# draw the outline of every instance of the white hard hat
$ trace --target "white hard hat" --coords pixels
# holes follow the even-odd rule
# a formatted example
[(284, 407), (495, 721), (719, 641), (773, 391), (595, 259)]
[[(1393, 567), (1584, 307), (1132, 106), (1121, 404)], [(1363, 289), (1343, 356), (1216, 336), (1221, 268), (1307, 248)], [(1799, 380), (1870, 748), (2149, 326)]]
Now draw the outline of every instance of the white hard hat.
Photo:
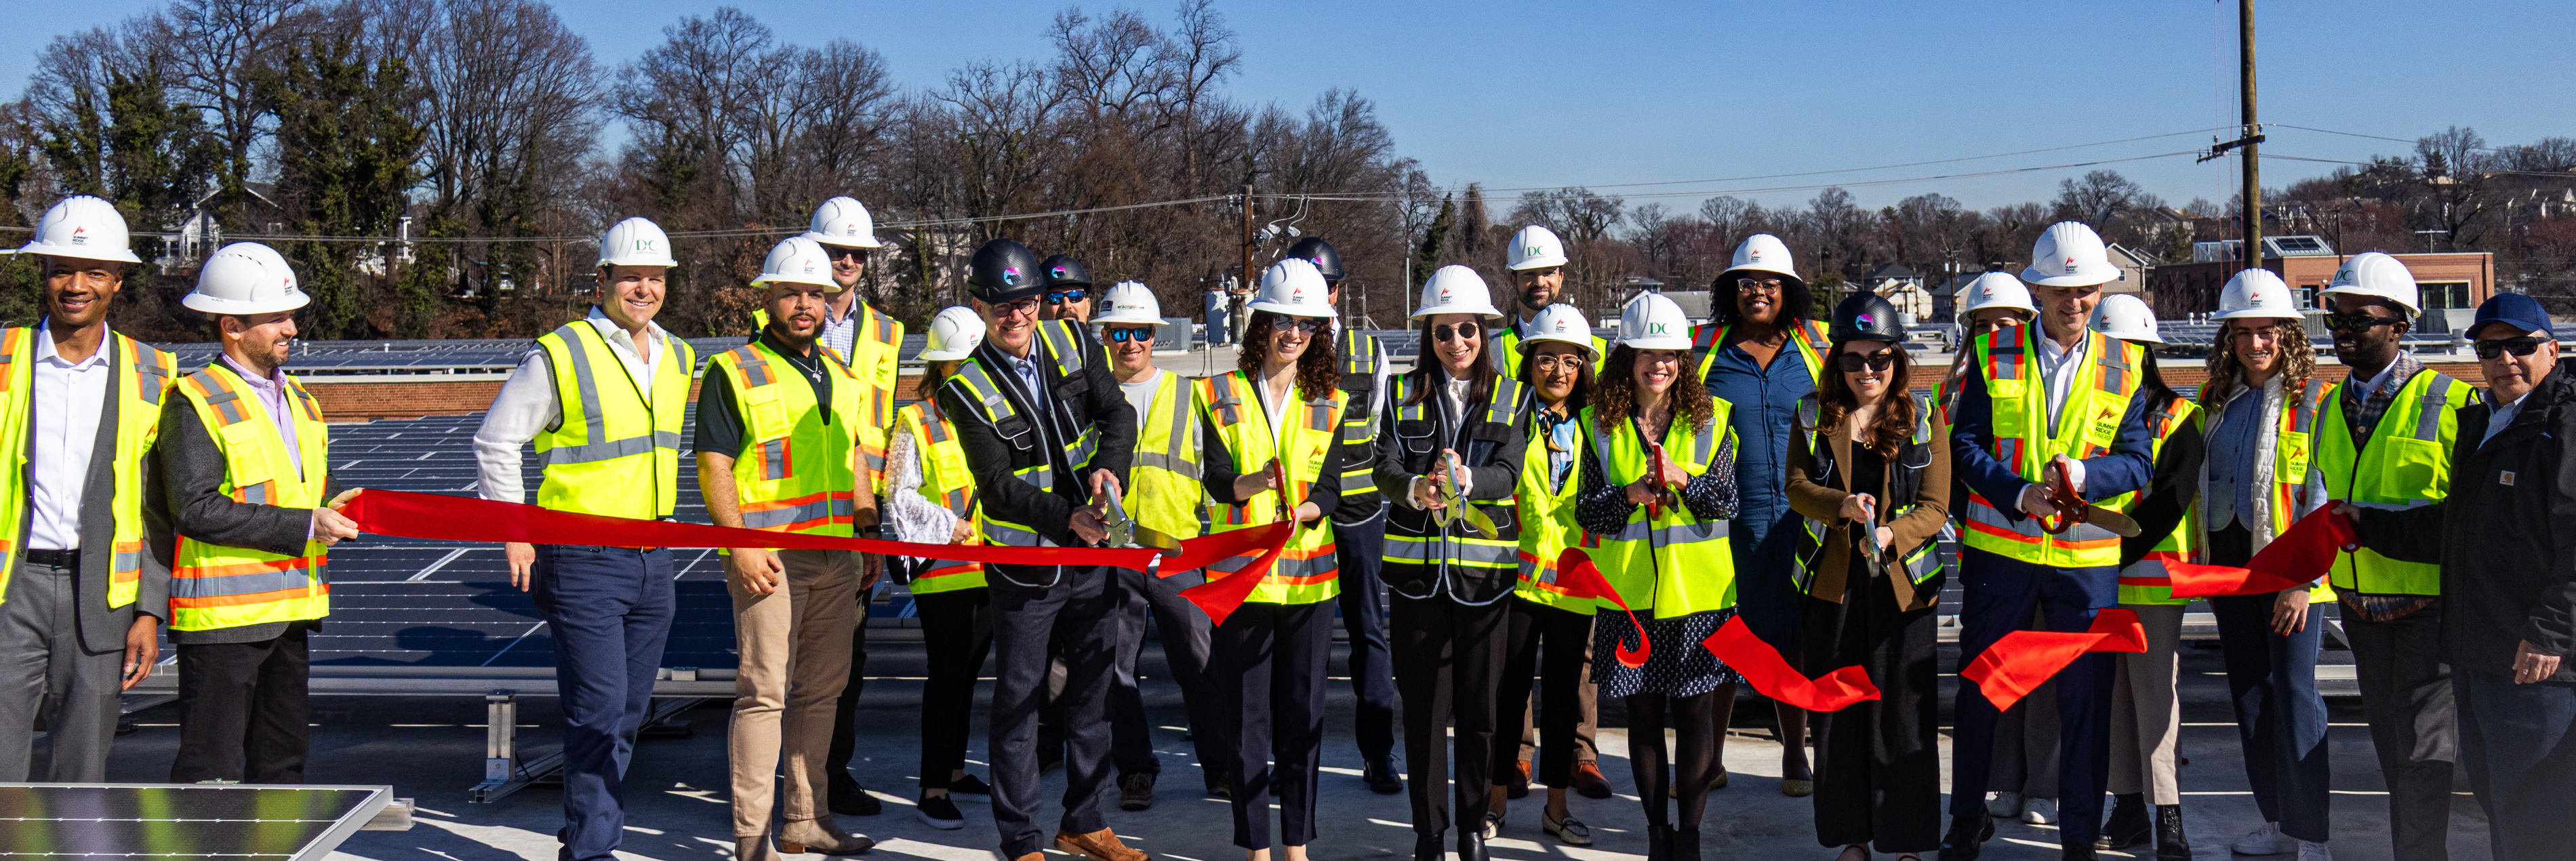
[(2106, 296), (2096, 306), (2088, 326), (2092, 330), (2112, 338), (2130, 341), (2165, 343), (2159, 332), (2156, 317), (2146, 303), (2132, 294), (2119, 293)]
[(1491, 317), (1504, 316), (1492, 305), (1489, 288), (1484, 280), (1470, 267), (1453, 264), (1437, 269), (1421, 288), (1419, 307), (1411, 315), (1412, 319), (1422, 319), (1441, 314), (1469, 314)]
[(79, 259), (140, 263), (140, 259), (131, 251), (128, 227), (121, 214), (109, 202), (93, 196), (81, 195), (64, 198), (43, 213), (30, 243), (18, 249), (20, 253)]
[(980, 344), (986, 333), (986, 323), (970, 308), (962, 306), (950, 306), (937, 313), (931, 321), (925, 350), (917, 357), (925, 361), (949, 361), (966, 359)]
[(230, 244), (209, 257), (201, 269), (194, 289), (182, 298), (182, 306), (209, 314), (252, 315), (294, 310), (309, 304), (310, 296), (299, 289), (298, 280), (282, 256), (267, 246), (252, 241)]
[(1331, 317), (1336, 316), (1327, 298), (1330, 289), (1318, 269), (1311, 261), (1300, 258), (1285, 258), (1271, 265), (1262, 275), (1257, 292), (1247, 307), (1250, 311), (1263, 311), (1301, 317)]
[(1621, 345), (1640, 350), (1685, 350), (1692, 347), (1690, 320), (1676, 302), (1660, 293), (1645, 292), (1630, 300), (1622, 309), (1618, 330)]
[(839, 293), (843, 288), (833, 279), (830, 259), (819, 243), (800, 235), (785, 239), (776, 244), (766, 257), (762, 271), (751, 283), (755, 287), (776, 283), (806, 284), (825, 288), (825, 292)]
[(2278, 275), (2265, 268), (2244, 270), (2226, 282), (2221, 291), (2219, 307), (2212, 319), (2258, 318), (2301, 319), (2305, 316), (2297, 307), (2290, 288)]
[(2019, 279), (2003, 272), (1987, 272), (1960, 287), (1955, 297), (1956, 315), (1962, 320), (1977, 311), (1989, 308), (2006, 308), (2019, 310), (2035, 315), (2038, 311), (2027, 288)]
[(1506, 268), (1513, 271), (1562, 266), (1568, 263), (1563, 244), (1557, 235), (1544, 226), (1528, 225), (1516, 233), (1507, 252), (1510, 262)]
[(622, 265), (674, 267), (678, 265), (671, 255), (670, 241), (665, 232), (652, 221), (639, 217), (631, 217), (613, 225), (601, 238), (599, 267)]
[(1158, 325), (1163, 323), (1158, 299), (1152, 290), (1142, 283), (1134, 281), (1122, 281), (1110, 287), (1101, 297), (1100, 313), (1088, 321), (1097, 324)]
[(1598, 359), (1589, 321), (1572, 304), (1555, 304), (1540, 310), (1530, 323), (1531, 333), (1518, 344), (1523, 353), (1531, 352), (1539, 343), (1551, 341), (1571, 344), (1580, 348), (1587, 357)]
[(858, 200), (841, 195), (827, 200), (813, 213), (808, 230), (803, 237), (825, 245), (861, 248), (876, 248), (882, 245), (873, 235), (873, 221), (869, 212)]
[(2079, 222), (2067, 221), (2051, 225), (2034, 244), (2031, 263), (2020, 276), (2022, 281), (2042, 286), (2060, 287), (2097, 285), (2117, 280), (2121, 272), (2109, 262), (2106, 244), (2092, 228)]
[(1721, 284), (1730, 276), (1749, 271), (1774, 273), (1786, 280), (1803, 285), (1803, 279), (1796, 274), (1793, 255), (1781, 240), (1771, 234), (1756, 234), (1747, 238), (1736, 248), (1729, 268), (1717, 277)]
[(2411, 314), (2420, 313), (2420, 296), (2417, 282), (2409, 269), (2393, 256), (2379, 252), (2366, 252), (2349, 259), (2337, 271), (2328, 287), (2319, 296), (2346, 294), (2388, 299), (2402, 306)]

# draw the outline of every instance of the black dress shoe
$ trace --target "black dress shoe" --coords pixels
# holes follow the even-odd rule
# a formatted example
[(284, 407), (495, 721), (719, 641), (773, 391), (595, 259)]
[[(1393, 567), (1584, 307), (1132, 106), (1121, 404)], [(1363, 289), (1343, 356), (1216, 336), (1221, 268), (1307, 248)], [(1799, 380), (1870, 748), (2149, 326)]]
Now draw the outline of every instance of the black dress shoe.
[(1982, 842), (1994, 835), (1993, 820), (1980, 811), (1972, 815), (1954, 817), (1951, 829), (1943, 838), (1940, 847), (1941, 861), (1973, 861), (1980, 856)]
[(2061, 861), (2096, 861), (2097, 855), (2093, 847), (2088, 843), (2076, 843), (2062, 845)]
[(2126, 849), (2150, 840), (2152, 825), (2143, 794), (2124, 794), (2115, 796), (2114, 806), (2102, 831), (2092, 845), (2097, 849)]
[(2192, 851), (2187, 838), (2179, 805), (2158, 805), (2155, 810), (2155, 826), (2157, 842), (2156, 858), (2160, 861), (2192, 861)]
[(1471, 829), (1462, 829), (1457, 845), (1458, 861), (1490, 861), (1485, 845), (1483, 836), (1478, 831)]
[(1648, 829), (1648, 837), (1649, 843), (1647, 855), (1648, 861), (1672, 861), (1674, 831), (1668, 826), (1649, 824)]
[(1159, 772), (1141, 771), (1121, 776), (1118, 781), (1121, 795), (1119, 805), (1124, 811), (1143, 811), (1153, 806), (1153, 787)]
[(870, 794), (853, 778), (848, 777), (845, 772), (836, 772), (827, 777), (828, 790), (827, 806), (835, 814), (851, 816), (873, 816), (882, 813), (882, 803)]
[(1416, 861), (1441, 861), (1445, 853), (1445, 842), (1441, 833), (1418, 833), (1414, 856)]
[(1383, 795), (1401, 793), (1405, 787), (1392, 765), (1391, 757), (1376, 757), (1368, 760), (1364, 765), (1362, 778), (1374, 793)]
[(950, 782), (949, 793), (952, 797), (963, 795), (989, 799), (991, 792), (990, 786), (976, 776), (969, 774)]
[(1700, 861), (1700, 831), (1696, 829), (1676, 829), (1670, 833), (1668, 853), (1672, 861)]

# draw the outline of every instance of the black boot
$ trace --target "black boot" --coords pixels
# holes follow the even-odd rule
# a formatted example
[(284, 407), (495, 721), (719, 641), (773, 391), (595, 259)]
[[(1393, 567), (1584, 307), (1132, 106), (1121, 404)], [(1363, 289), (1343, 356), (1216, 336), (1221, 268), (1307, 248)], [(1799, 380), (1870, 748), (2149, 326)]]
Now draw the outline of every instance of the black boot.
[(2071, 843), (2062, 845), (2061, 861), (2096, 861), (2097, 855), (2093, 847), (2088, 843)]
[(1647, 855), (1648, 861), (1673, 861), (1673, 843), (1674, 831), (1668, 826), (1650, 824), (1648, 828), (1649, 845)]
[(2156, 858), (2160, 861), (2191, 861), (2193, 855), (2185, 832), (2180, 805), (2158, 805), (2155, 810), (2155, 828), (2157, 840)]
[(1464, 828), (1461, 832), (1457, 845), (1458, 861), (1490, 861), (1481, 831), (1475, 828)]
[(1700, 861), (1700, 840), (1701, 832), (1697, 829), (1676, 829), (1671, 832), (1669, 850), (1672, 861)]
[(1443, 835), (1437, 832), (1432, 833), (1418, 833), (1415, 851), (1415, 861), (1441, 861), (1445, 853)]
[(1982, 842), (1994, 835), (1993, 820), (1980, 810), (1970, 815), (1954, 817), (1952, 826), (1941, 842), (1940, 853), (1941, 861), (1973, 861), (1980, 856)]
[(2149, 839), (2152, 826), (2143, 794), (2123, 794), (2115, 796), (2114, 806), (2105, 825), (2093, 845), (2098, 849), (2124, 849), (2144, 843)]

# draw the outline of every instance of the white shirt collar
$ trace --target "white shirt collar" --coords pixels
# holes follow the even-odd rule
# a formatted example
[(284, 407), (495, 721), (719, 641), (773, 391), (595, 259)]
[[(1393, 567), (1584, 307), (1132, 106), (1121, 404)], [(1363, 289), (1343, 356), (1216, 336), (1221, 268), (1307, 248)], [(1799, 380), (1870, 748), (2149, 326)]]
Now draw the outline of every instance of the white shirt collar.
[(70, 362), (60, 357), (51, 333), (49, 318), (40, 318), (35, 328), (38, 334), (33, 348), (35, 358), (40, 361), (46, 361), (74, 370), (84, 370), (106, 364), (108, 349), (107, 338), (112, 338), (112, 333), (103, 339), (99, 347), (87, 358), (79, 362)]
[[(585, 318), (600, 328), (603, 335), (612, 335), (624, 331), (622, 326), (613, 318), (609, 317), (599, 305), (593, 304)], [(668, 338), (667, 332), (655, 322), (646, 320), (646, 332), (657, 344), (666, 342)]]

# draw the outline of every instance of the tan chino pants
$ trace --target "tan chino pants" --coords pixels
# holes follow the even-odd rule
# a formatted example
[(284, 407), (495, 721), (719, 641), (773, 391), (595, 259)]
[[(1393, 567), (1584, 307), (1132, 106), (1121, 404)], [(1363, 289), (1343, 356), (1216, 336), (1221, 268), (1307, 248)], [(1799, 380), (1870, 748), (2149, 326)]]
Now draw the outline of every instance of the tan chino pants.
[(790, 821), (817, 817), (816, 791), (827, 784), (822, 769), (830, 747), (836, 703), (847, 682), (856, 617), (857, 558), (848, 551), (778, 550), (785, 581), (770, 595), (751, 595), (730, 583), (740, 662), (728, 738), (735, 837), (769, 834), (775, 787), (784, 760), (785, 798), (779, 812)]

